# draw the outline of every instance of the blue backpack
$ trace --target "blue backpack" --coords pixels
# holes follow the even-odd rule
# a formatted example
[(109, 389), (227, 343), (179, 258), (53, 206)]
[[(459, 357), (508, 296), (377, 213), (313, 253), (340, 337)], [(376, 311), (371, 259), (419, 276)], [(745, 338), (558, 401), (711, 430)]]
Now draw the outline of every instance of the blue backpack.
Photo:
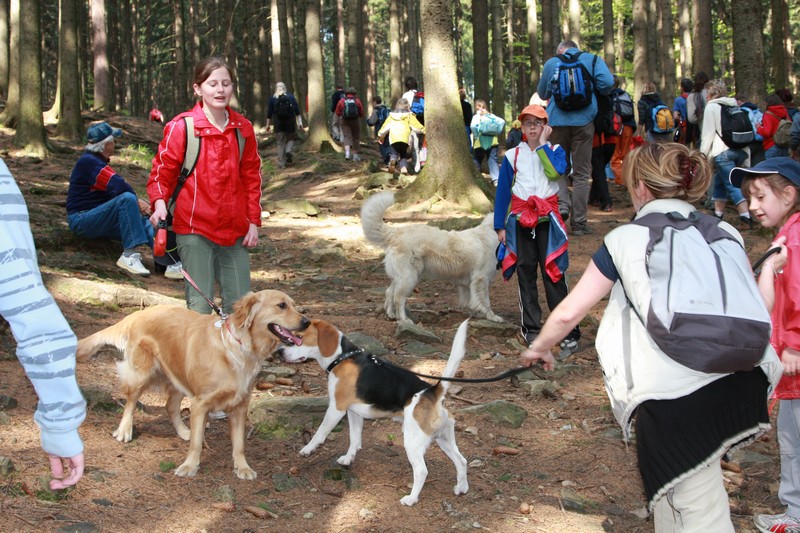
[(419, 115), (424, 113), (425, 100), (423, 91), (417, 91), (414, 96), (411, 105), (410, 109), (413, 114)]
[[(582, 109), (591, 105), (594, 86), (592, 74), (578, 59), (583, 52), (579, 52), (569, 57), (563, 54), (557, 55), (558, 60), (551, 83), (552, 96), (557, 107), (565, 111), (573, 111)], [(597, 59), (595, 55), (591, 66), (593, 70)]]
[(388, 118), (390, 111), (386, 106), (382, 105), (375, 108), (377, 120), (374, 126), (376, 134), (377, 136), (377, 133), (383, 125), (386, 119)]

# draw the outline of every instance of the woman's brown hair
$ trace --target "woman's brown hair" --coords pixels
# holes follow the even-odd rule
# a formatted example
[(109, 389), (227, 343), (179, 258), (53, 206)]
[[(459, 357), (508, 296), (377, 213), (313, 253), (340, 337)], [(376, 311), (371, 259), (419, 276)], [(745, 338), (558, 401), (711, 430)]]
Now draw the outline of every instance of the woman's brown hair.
[(223, 57), (213, 56), (201, 60), (197, 65), (194, 72), (193, 83), (199, 86), (211, 75), (211, 73), (219, 68), (225, 68), (229, 74), (233, 84), (236, 85), (236, 77), (232, 69), (225, 60)]

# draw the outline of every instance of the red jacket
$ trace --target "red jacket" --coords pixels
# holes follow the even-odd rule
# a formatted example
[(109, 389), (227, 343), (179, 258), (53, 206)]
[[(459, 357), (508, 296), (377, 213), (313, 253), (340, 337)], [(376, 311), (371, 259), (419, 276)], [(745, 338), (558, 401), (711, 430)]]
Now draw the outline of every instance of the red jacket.
[[(776, 238), (784, 235), (788, 238), (785, 244), (788, 252), (788, 259), (781, 274), (776, 277), (775, 284), (775, 300), (771, 315), (773, 324), (771, 343), (780, 357), (787, 346), (796, 350), (800, 350), (800, 213), (795, 213), (780, 230)], [(800, 375), (792, 376), (784, 374), (775, 390), (775, 397), (783, 399), (800, 399)]]
[(775, 145), (773, 137), (776, 132), (781, 119), (788, 118), (788, 113), (786, 107), (782, 105), (769, 106), (763, 116), (761, 126), (757, 128), (756, 132), (763, 137), (763, 147), (765, 151), (771, 148)]
[[(224, 132), (220, 132), (205, 115), (199, 102), (192, 110), (177, 116), (164, 127), (164, 136), (155, 155), (147, 188), (152, 206), (160, 198), (168, 205), (179, 176), (185, 153), (186, 135), (184, 116), (193, 116), (195, 135), (201, 138), (200, 153), (194, 171), (188, 177), (176, 203), (173, 225), (176, 234), (199, 234), (222, 246), (231, 246), (248, 232), (250, 223), (261, 226), (261, 163), (252, 124), (240, 114), (228, 107), (229, 120)], [(236, 129), (240, 129), (245, 141), (240, 163)]]

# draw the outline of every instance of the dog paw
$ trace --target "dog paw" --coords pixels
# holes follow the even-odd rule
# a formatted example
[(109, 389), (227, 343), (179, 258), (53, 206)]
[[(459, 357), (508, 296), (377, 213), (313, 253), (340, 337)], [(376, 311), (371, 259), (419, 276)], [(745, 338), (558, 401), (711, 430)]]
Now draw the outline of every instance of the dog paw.
[(491, 322), (502, 323), (506, 321), (501, 317), (493, 313), (489, 313), (486, 318)]
[(132, 428), (119, 428), (113, 432), (112, 435), (117, 440), (122, 443), (130, 442), (132, 439)]
[(403, 505), (407, 506), (411, 506), (415, 505), (418, 501), (418, 498), (411, 496), (412, 495), (408, 495), (401, 498), (400, 503)]
[(199, 464), (190, 464), (185, 462), (175, 470), (174, 475), (180, 477), (194, 477), (199, 469)]
[(351, 465), (354, 458), (354, 455), (343, 455), (337, 459), (337, 463), (344, 466), (349, 466)]
[(190, 430), (187, 426), (183, 425), (185, 426), (176, 428), (176, 432), (179, 437), (183, 440), (188, 442), (190, 439), (190, 434), (191, 434)]
[(236, 476), (240, 479), (245, 480), (255, 480), (258, 474), (248, 466), (249, 467), (242, 467), (234, 468), (234, 472)]
[(316, 446), (312, 446), (308, 445), (306, 446), (300, 450), (299, 454), (302, 456), (306, 457), (310, 456), (313, 452), (315, 450)]
[(454, 486), (454, 491), (455, 495), (467, 494), (469, 488), (468, 483), (464, 482), (463, 484), (459, 483)]

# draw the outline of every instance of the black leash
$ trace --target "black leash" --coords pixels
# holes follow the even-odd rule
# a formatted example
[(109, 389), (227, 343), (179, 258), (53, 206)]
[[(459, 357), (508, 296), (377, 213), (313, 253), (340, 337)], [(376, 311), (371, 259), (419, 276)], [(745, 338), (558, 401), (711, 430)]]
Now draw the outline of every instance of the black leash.
[(760, 273), (761, 267), (765, 260), (772, 255), (781, 251), (781, 247), (775, 247), (770, 249), (756, 261), (753, 265), (753, 271), (756, 276)]

